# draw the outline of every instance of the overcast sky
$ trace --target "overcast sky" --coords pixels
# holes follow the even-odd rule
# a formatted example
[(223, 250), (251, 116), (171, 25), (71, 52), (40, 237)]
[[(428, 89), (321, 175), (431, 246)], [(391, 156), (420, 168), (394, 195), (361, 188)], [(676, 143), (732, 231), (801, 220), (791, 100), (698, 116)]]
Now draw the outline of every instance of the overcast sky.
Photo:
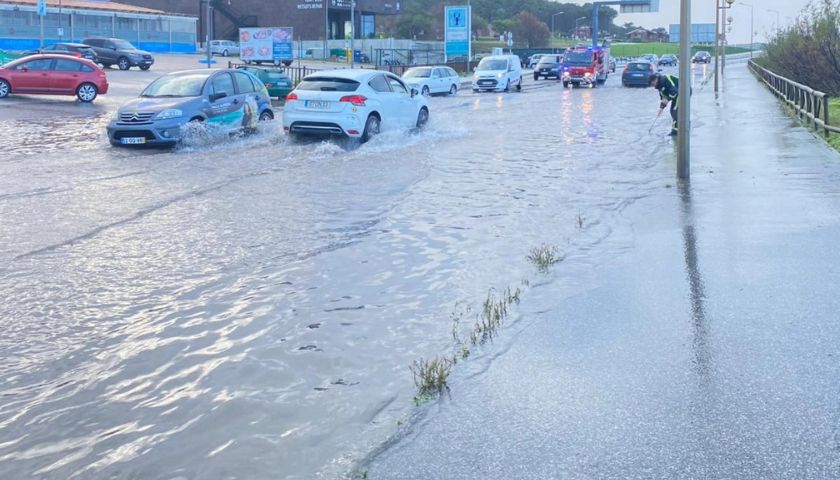
[[(809, 0), (747, 0), (747, 3), (753, 5), (756, 42), (764, 40), (767, 33), (774, 30), (776, 21), (776, 14), (766, 11), (770, 9), (780, 11), (779, 18), (781, 25), (790, 24), (799, 14), (809, 2)], [(660, 9), (659, 13), (620, 15), (616, 21), (618, 25), (629, 22), (648, 28), (653, 28), (661, 26), (667, 29), (670, 24), (679, 22), (680, 0), (660, 0)], [(740, 6), (742, 0), (736, 0), (732, 8), (725, 11), (727, 17), (733, 17), (732, 32), (728, 34), (729, 43), (749, 43), (750, 29), (750, 7)], [(715, 13), (715, 0), (692, 0), (692, 23), (714, 23)], [(586, 2), (582, 0), (571, 0), (581, 4)]]

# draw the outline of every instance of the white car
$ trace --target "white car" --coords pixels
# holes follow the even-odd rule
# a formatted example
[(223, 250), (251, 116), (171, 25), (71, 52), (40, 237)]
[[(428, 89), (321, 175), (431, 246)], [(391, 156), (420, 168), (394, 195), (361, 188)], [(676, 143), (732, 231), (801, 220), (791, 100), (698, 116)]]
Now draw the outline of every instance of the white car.
[(411, 68), (403, 74), (402, 79), (408, 86), (417, 90), (424, 95), (428, 96), (432, 94), (445, 93), (452, 95), (456, 94), (460, 85), (461, 80), (459, 76), (452, 68), (444, 66), (436, 66), (432, 67), (417, 67)]
[(544, 54), (534, 54), (529, 57), (527, 68), (532, 69), (539, 63), (539, 61)]
[(232, 55), (239, 55), (240, 51), (239, 45), (235, 42), (227, 40), (212, 40), (210, 43), (211, 54), (216, 54), (225, 57)]
[(486, 91), (508, 92), (513, 87), (520, 91), (522, 87), (522, 71), (519, 57), (515, 55), (495, 55), (483, 58), (476, 68), (472, 83), (473, 92)]
[(361, 69), (321, 71), (308, 76), (287, 96), (283, 116), (284, 129), (289, 135), (342, 136), (358, 139), (365, 142), (383, 130), (408, 130), (425, 126), (429, 119), (429, 109), (425, 97), (416, 90), (409, 87), (397, 76), (389, 72)]

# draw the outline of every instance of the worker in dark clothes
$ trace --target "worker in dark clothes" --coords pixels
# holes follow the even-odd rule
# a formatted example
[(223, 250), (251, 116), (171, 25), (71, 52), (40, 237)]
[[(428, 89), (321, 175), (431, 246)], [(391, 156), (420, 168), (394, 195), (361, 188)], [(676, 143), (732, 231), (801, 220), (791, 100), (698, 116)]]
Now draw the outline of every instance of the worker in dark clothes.
[(657, 73), (650, 77), (649, 84), (653, 88), (657, 89), (660, 95), (660, 116), (670, 101), (671, 104), (670, 113), (673, 120), (670, 135), (675, 137), (678, 133), (678, 109), (679, 81), (678, 77), (671, 75), (664, 75)]

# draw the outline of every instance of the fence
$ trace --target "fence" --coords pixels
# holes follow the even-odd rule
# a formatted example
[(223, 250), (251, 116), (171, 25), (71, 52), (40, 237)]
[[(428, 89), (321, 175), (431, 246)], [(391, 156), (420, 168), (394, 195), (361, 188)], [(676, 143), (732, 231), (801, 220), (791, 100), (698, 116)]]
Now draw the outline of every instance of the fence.
[(750, 60), (748, 65), (751, 71), (762, 80), (777, 97), (793, 108), (798, 118), (813, 126), (815, 130), (823, 129), (826, 136), (832, 133), (840, 133), (840, 128), (831, 125), (829, 118), (829, 95), (776, 74), (760, 66), (754, 61)]

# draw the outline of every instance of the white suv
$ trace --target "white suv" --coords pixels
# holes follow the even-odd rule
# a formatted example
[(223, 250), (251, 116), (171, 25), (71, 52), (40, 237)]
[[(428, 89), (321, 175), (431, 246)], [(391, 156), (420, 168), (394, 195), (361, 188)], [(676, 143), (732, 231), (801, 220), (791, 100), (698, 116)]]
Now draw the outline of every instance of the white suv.
[(240, 49), (239, 45), (235, 42), (227, 40), (212, 40), (210, 43), (211, 54), (217, 54), (226, 57), (232, 55), (239, 55)]
[(510, 91), (512, 86), (521, 91), (522, 85), (522, 74), (521, 61), (517, 55), (496, 55), (483, 58), (475, 69), (472, 85), (473, 92), (486, 91)]

